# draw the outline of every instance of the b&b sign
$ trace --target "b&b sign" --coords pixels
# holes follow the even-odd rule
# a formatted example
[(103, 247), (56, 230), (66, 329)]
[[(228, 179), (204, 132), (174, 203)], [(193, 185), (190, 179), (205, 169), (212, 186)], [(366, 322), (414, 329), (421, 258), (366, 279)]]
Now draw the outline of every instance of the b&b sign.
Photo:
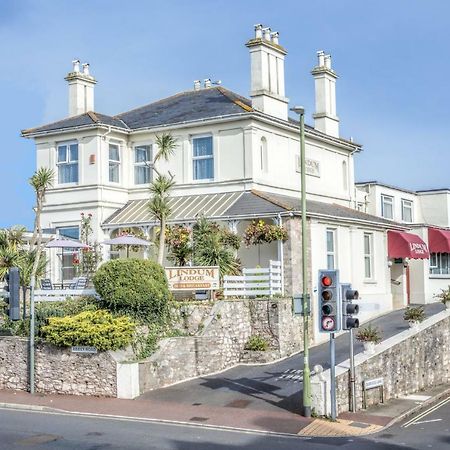
[(170, 290), (174, 291), (191, 290), (215, 290), (219, 289), (219, 266), (195, 266), (191, 267), (187, 266), (185, 267), (166, 267), (165, 270)]

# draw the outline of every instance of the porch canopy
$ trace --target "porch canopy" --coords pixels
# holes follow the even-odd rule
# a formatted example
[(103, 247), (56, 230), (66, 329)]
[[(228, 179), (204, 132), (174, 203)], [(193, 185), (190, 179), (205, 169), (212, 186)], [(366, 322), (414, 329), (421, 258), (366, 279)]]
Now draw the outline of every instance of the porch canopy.
[(389, 230), (388, 233), (388, 254), (389, 258), (400, 258), (423, 259), (429, 259), (429, 251), (425, 242), (418, 236), (411, 233)]
[(450, 253), (450, 230), (446, 230), (434, 228), (428, 228), (428, 239), (429, 249), (431, 253)]

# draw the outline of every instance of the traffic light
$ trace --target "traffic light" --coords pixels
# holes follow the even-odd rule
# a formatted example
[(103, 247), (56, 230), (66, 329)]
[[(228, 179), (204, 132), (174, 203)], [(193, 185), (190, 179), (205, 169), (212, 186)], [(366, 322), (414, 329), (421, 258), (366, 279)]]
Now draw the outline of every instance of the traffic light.
[(359, 299), (359, 294), (357, 290), (352, 289), (351, 284), (345, 283), (341, 284), (341, 289), (342, 307), (341, 311), (342, 315), (342, 329), (347, 330), (359, 327), (359, 319), (352, 316), (359, 314), (359, 305), (352, 302)]
[(6, 284), (4, 288), (8, 294), (3, 298), (8, 305), (8, 315), (11, 320), (20, 320), (20, 305), (19, 294), (20, 284), (19, 273), (19, 269), (15, 267), (11, 267), (5, 277)]
[(339, 279), (337, 270), (320, 270), (319, 273), (318, 293), (319, 305), (319, 331), (326, 333), (332, 333), (340, 331), (341, 327), (340, 294), (340, 290)]

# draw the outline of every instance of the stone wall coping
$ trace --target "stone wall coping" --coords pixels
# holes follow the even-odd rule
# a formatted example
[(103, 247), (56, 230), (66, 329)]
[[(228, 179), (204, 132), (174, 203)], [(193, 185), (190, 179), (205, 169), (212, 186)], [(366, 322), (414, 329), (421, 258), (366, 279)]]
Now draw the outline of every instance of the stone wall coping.
[[(360, 365), (374, 357), (375, 357), (404, 341), (416, 335), (442, 321), (449, 317), (450, 317), (450, 310), (445, 310), (430, 317), (429, 317), (419, 324), (416, 329), (410, 328), (387, 339), (376, 345), (375, 344), (374, 352), (370, 354), (362, 353), (355, 355), (355, 367)], [(336, 365), (336, 377), (345, 373), (350, 369), (350, 358)], [(329, 380), (330, 378), (330, 369), (326, 369), (320, 376), (324, 377)]]

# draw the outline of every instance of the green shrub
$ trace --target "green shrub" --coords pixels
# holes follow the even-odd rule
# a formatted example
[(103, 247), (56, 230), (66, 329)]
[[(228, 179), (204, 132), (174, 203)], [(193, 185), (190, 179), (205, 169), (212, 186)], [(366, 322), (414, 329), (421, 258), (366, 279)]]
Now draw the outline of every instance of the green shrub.
[(356, 339), (361, 342), (373, 342), (377, 344), (377, 343), (381, 342), (382, 338), (382, 334), (380, 329), (375, 326), (369, 325), (366, 327), (362, 328), (358, 330), (356, 335)]
[(37, 334), (39, 334), (42, 327), (47, 324), (50, 317), (63, 317), (76, 315), (85, 311), (94, 311), (99, 309), (99, 302), (93, 297), (84, 296), (86, 297), (69, 298), (63, 301), (49, 302), (41, 302), (36, 304), (35, 312), (36, 328)]
[(41, 330), (43, 338), (48, 342), (60, 347), (77, 346), (91, 346), (96, 347), (99, 351), (114, 350), (126, 347), (132, 341), (135, 329), (135, 324), (127, 316), (117, 317), (113, 317), (108, 311), (100, 310), (95, 311), (86, 311), (74, 316), (60, 317), (52, 317), (48, 319), (48, 325), (43, 326)]
[(245, 346), (245, 350), (258, 351), (267, 351), (268, 347), (269, 347), (268, 343), (266, 339), (258, 335), (252, 335), (248, 340)]
[(158, 264), (149, 260), (135, 259), (116, 259), (104, 263), (98, 270), (93, 279), (95, 289), (101, 298), (100, 302), (103, 307), (120, 314), (126, 314), (148, 323), (164, 320), (168, 313), (168, 301), (170, 297), (167, 281), (163, 268)]
[(404, 320), (410, 322), (419, 322), (419, 323), (424, 321), (426, 317), (425, 313), (424, 308), (423, 306), (419, 306), (415, 307), (407, 307), (404, 313)]

